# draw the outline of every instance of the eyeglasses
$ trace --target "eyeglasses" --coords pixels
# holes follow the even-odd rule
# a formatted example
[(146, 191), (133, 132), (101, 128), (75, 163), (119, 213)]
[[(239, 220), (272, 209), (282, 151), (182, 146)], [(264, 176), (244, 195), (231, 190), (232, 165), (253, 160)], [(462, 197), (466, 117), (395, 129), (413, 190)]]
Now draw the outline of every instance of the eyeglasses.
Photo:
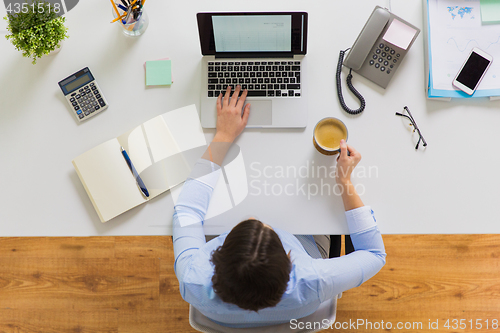
[(398, 112), (395, 113), (396, 115), (408, 118), (411, 122), (409, 125), (414, 127), (413, 132), (417, 131), (418, 135), (419, 135), (419, 139), (415, 147), (415, 149), (418, 149), (420, 144), (420, 142), (422, 142), (424, 147), (427, 146), (427, 143), (423, 137), (409, 109), (406, 105), (404, 108), (408, 114), (408, 115), (403, 114)]

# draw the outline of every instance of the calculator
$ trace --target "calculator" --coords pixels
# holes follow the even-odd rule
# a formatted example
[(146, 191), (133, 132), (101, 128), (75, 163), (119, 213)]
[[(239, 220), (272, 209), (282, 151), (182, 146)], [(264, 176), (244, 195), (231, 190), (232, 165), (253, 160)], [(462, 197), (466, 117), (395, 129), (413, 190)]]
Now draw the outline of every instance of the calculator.
[(95, 115), (108, 108), (108, 104), (103, 94), (94, 77), (87, 66), (81, 70), (64, 79), (58, 83), (61, 89), (73, 111), (78, 121), (83, 121)]

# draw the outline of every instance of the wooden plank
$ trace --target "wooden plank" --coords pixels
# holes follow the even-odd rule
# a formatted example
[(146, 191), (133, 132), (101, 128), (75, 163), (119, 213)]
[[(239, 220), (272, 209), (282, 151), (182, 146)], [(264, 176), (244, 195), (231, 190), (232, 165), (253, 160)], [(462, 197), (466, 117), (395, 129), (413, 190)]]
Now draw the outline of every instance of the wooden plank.
[(0, 240), (0, 258), (4, 257), (13, 258), (26, 258), (30, 257), (45, 258), (110, 258), (114, 256), (114, 237), (2, 237)]
[[(173, 268), (174, 256), (170, 237), (100, 237), (0, 238), (0, 332), (194, 332), (188, 322), (188, 305), (180, 296), (178, 283)], [(337, 322), (342, 323), (361, 319), (372, 323), (389, 322), (395, 325), (399, 322), (405, 323), (422, 322), (423, 330), (392, 328), (391, 332), (407, 332), (428, 331), (429, 320), (439, 322), (439, 332), (491, 331), (493, 320), (500, 320), (500, 235), (384, 235), (388, 262), (381, 272), (361, 286), (345, 292), (338, 303)], [(378, 332), (382, 330), (368, 327), (362, 330), (344, 329), (338, 330), (345, 332)], [(483, 329), (470, 329), (471, 323), (476, 326), (476, 319), (483, 325)], [(460, 319), (468, 325), (466, 329), (460, 329)], [(458, 329), (453, 329), (453, 319), (457, 320)], [(450, 328), (443, 327), (449, 318)], [(486, 319), (491, 327), (486, 330)]]
[(174, 270), (174, 261), (173, 250), (167, 258), (160, 260), (160, 277), (159, 275), (160, 283), (159, 295), (160, 297), (160, 308), (165, 310), (178, 309), (182, 309), (187, 315), (188, 311), (188, 304), (182, 298), (180, 294), (179, 288), (179, 284)]
[(67, 309), (87, 311), (96, 311), (126, 308), (155, 308), (159, 306), (159, 285), (158, 281), (159, 271), (159, 260), (154, 258), (130, 259), (73, 259), (43, 258), (0, 258), (0, 308), (27, 309), (44, 309), (63, 310)]
[(119, 333), (136, 333), (141, 332), (156, 333), (179, 333), (198, 332), (190, 327), (188, 313), (184, 308), (162, 309), (153, 309), (149, 311), (141, 310), (119, 310), (119, 323), (118, 325)]
[(62, 309), (55, 311), (41, 309), (37, 310), (0, 309), (0, 332), (5, 333), (39, 333), (37, 332), (52, 333), (68, 332), (75, 333), (118, 333), (118, 311), (70, 311)]
[[(189, 304), (183, 300), (180, 294), (178, 281), (174, 269), (174, 262), (173, 245), (170, 237), (166, 245), (169, 249), (167, 257), (160, 259), (160, 273), (159, 277), (160, 281), (159, 295), (160, 301), (160, 307), (159, 311), (162, 313), (167, 314), (167, 321), (165, 326), (159, 325), (159, 327), (168, 327), (168, 331), (174, 333), (193, 332), (197, 332), (196, 330), (192, 329), (189, 323)], [(136, 331), (127, 331), (130, 332), (138, 332)]]
[[(405, 323), (422, 322), (424, 326), (424, 331), (428, 331), (429, 319), (433, 324), (437, 319), (439, 326), (437, 332), (461, 332), (472, 331), (471, 322), (475, 328), (476, 320), (483, 325), (483, 332), (488, 319), (491, 326), (493, 320), (500, 320), (500, 266), (497, 259), (500, 253), (500, 235), (385, 235), (384, 240), (387, 254), (387, 263), (381, 272), (361, 286), (345, 292), (338, 303), (337, 321), (344, 324), (363, 319), (372, 322), (390, 321), (395, 325), (399, 322)], [(381, 330), (366, 328), (355, 330), (351, 327), (343, 332), (380, 332)], [(397, 332), (413, 332), (418, 331), (413, 329), (391, 330)], [(468, 329), (459, 329), (462, 322), (467, 324)], [(443, 327), (448, 319), (450, 328)], [(458, 329), (452, 329), (456, 323)]]
[(160, 303), (160, 309), (184, 309), (187, 314), (188, 308), (188, 304), (182, 298), (179, 290), (179, 286), (178, 281), (174, 273), (170, 274), (166, 273), (164, 267), (170, 265), (166, 264), (162, 264), (162, 274), (160, 274), (160, 287), (159, 291)]
[(115, 237), (115, 258), (132, 258), (136, 257), (141, 258), (147, 257), (148, 258), (172, 258), (173, 248), (171, 236), (143, 236), (137, 237), (121, 236), (119, 237)]
[(500, 250), (499, 237), (491, 235), (407, 235), (405, 236), (383, 236), (386, 241), (387, 263), (377, 275), (360, 287), (346, 291), (342, 309), (352, 311), (359, 308), (361, 302), (365, 302), (364, 309), (368, 311), (377, 310), (381, 307), (388, 311), (398, 311), (403, 307), (409, 311), (419, 311), (423, 303), (430, 313), (444, 309), (459, 311), (500, 311), (500, 263), (495, 259)]
[[(337, 315), (336, 322), (329, 326), (338, 331), (349, 333), (357, 333), (362, 332), (366, 333), (385, 332), (434, 332), (438, 333), (451, 332), (494, 332), (500, 330), (500, 316), (498, 312), (494, 311), (482, 311), (478, 312), (474, 311), (460, 312), (443, 309), (437, 312), (431, 312), (426, 309), (425, 304), (424, 303), (419, 311), (409, 311), (402, 308), (398, 311), (389, 311), (385, 310), (371, 311), (360, 310), (352, 311), (337, 310)], [(325, 330), (322, 332), (329, 332), (332, 330)]]

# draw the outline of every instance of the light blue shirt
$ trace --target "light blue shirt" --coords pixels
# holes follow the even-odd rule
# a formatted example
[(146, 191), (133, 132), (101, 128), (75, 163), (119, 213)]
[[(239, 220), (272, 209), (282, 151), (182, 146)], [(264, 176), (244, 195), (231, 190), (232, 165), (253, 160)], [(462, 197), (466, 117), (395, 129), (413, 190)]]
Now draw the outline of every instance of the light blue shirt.
[[(345, 212), (355, 252), (338, 258), (326, 259), (314, 259), (304, 248), (300, 241), (293, 235), (285, 231), (274, 228), (282, 243), (286, 253), (291, 252), (292, 268), (287, 288), (280, 302), (274, 307), (262, 309), (257, 312), (244, 310), (233, 304), (223, 302), (214, 292), (211, 280), (214, 268), (210, 261), (212, 251), (223, 244), (228, 232), (206, 243), (203, 223), (212, 193), (220, 173), (220, 167), (204, 159), (200, 159), (185, 183), (175, 207), (173, 219), (173, 239), (175, 260), (174, 269), (179, 281), (180, 291), (183, 298), (207, 317), (220, 324), (231, 327), (245, 327), (269, 325), (283, 323), (306, 316), (314, 312), (322, 302), (327, 301), (344, 291), (360, 285), (376, 274), (384, 265), (386, 256), (383, 241), (372, 210), (367, 206)], [(272, 221), (264, 221), (271, 225)]]

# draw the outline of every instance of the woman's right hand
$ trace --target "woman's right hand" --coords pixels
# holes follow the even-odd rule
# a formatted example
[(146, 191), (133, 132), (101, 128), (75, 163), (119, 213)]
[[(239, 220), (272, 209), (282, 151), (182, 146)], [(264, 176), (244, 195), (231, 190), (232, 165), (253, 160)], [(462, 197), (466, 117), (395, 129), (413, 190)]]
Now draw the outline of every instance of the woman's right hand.
[(247, 94), (246, 88), (238, 99), (238, 97), (242, 87), (238, 84), (233, 94), (231, 96), (231, 87), (229, 85), (223, 98), (221, 93), (217, 100), (217, 111), (216, 134), (214, 138), (214, 142), (233, 142), (238, 135), (243, 131), (248, 121), (250, 110), (250, 105), (248, 102), (245, 106), (245, 101)]
[(341, 140), (340, 145), (340, 149), (341, 151), (337, 159), (337, 165), (336, 180), (338, 185), (344, 186), (348, 185), (351, 180), (351, 176), (352, 172), (361, 159), (361, 154), (352, 147), (346, 144), (345, 140)]

